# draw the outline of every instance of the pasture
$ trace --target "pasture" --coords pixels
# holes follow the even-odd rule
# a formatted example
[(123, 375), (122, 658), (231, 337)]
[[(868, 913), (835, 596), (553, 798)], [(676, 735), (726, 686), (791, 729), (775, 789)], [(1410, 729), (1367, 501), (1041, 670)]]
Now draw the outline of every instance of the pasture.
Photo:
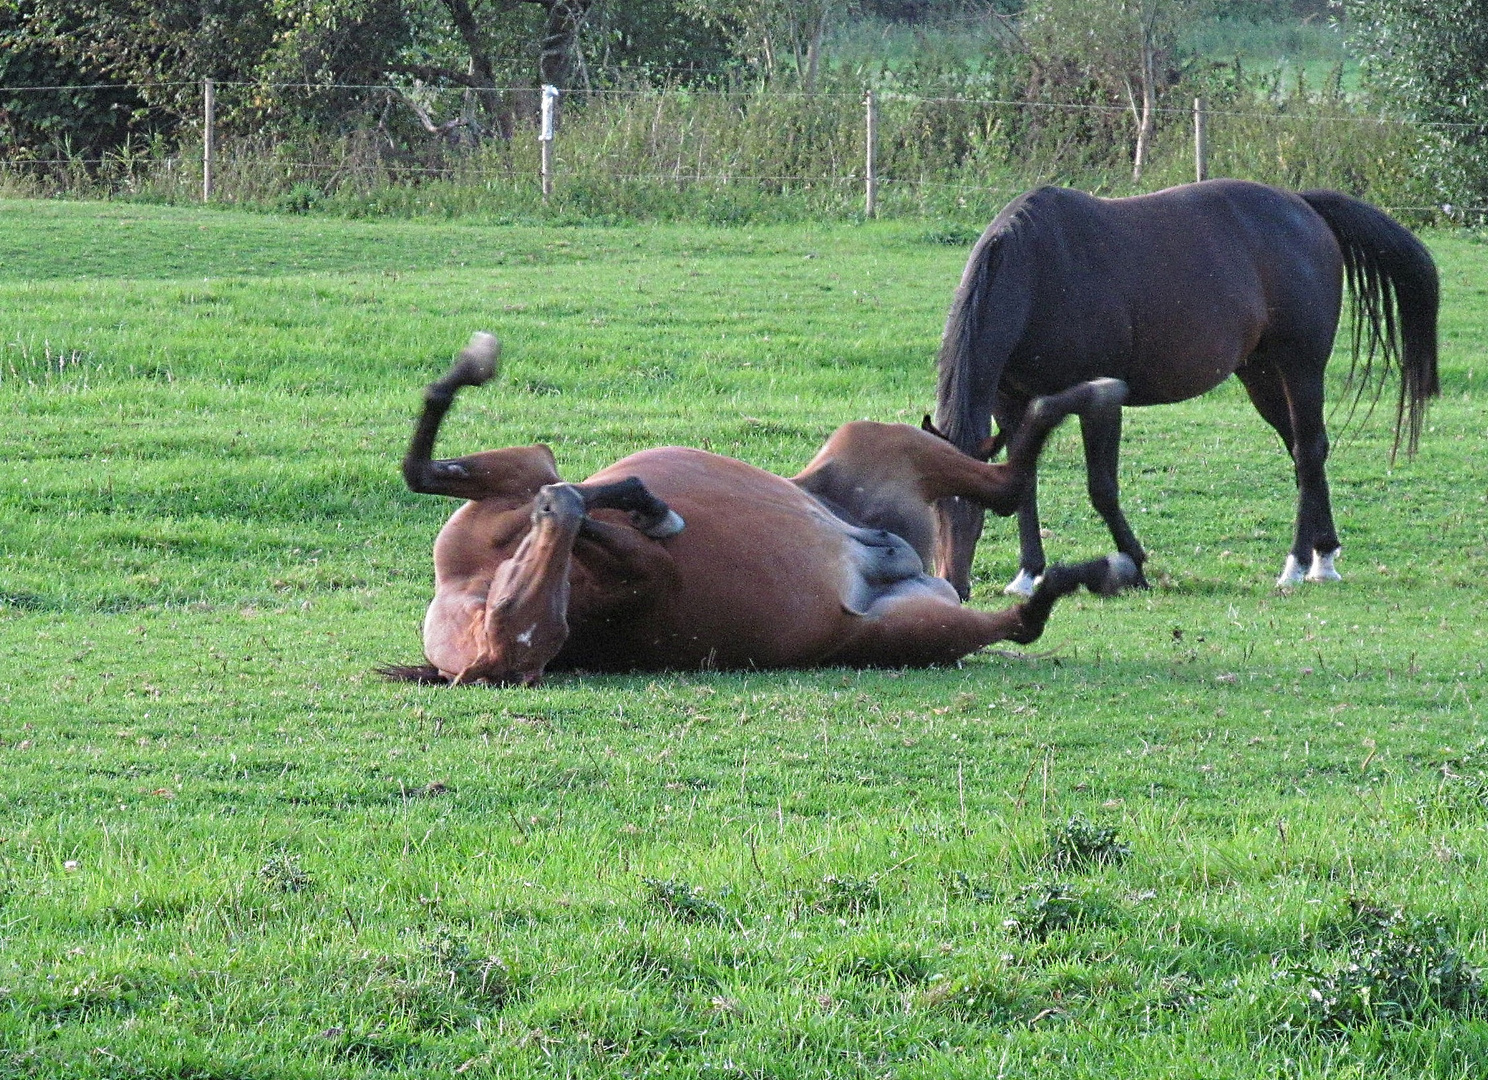
[[(1442, 386), (1417, 458), (1390, 466), (1386, 405), (1336, 439), (1329, 472), (1343, 546), (1341, 586), (1273, 589), (1290, 536), (1294, 494), (1286, 455), (1233, 381), (1194, 403), (1128, 412), (1121, 475), (1127, 513), (1151, 553), (1149, 594), (1066, 600), (1030, 651), (973, 657), (955, 669), (553, 678), (537, 690), (386, 685), (374, 665), (417, 661), (433, 536), (456, 503), (407, 493), (397, 472), (420, 392), (476, 328), (502, 336), (502, 378), (461, 398), (444, 431), (444, 454), (543, 440), (572, 480), (646, 445), (689, 443), (793, 473), (842, 420), (917, 420), (932, 405), (934, 348), (970, 239), (919, 222), (721, 229), (678, 225), (576, 228), (324, 220), (122, 205), (0, 201), (0, 1076), (293, 1077), (429, 1076), (1469, 1077), (1488, 1071), (1488, 995), (1460, 965), (1488, 966), (1488, 677), (1487, 245), (1476, 235), (1430, 234), (1444, 283)], [(1085, 497), (1073, 424), (1050, 443), (1040, 490), (1051, 559), (1089, 558), (1111, 547)], [(974, 603), (997, 606), (1017, 561), (1013, 524), (991, 520), (976, 560)]]

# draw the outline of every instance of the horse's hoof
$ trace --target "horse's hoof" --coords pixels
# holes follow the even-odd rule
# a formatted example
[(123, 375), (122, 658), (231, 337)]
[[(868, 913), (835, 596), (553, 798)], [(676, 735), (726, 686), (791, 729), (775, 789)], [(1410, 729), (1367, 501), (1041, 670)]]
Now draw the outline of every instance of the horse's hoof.
[(1294, 554), (1289, 553), (1281, 573), (1276, 582), (1276, 588), (1294, 588), (1304, 580), (1304, 572), (1300, 563)]
[(1020, 567), (1018, 574), (1003, 590), (1004, 595), (1021, 597), (1026, 599), (1032, 596), (1040, 580), (1042, 580), (1042, 575), (1036, 576), (1030, 574), (1027, 570)]
[(1311, 566), (1306, 575), (1306, 580), (1310, 582), (1318, 582), (1341, 581), (1342, 577), (1334, 567), (1334, 561), (1342, 548), (1326, 553), (1319, 551), (1314, 551)]
[(669, 508), (666, 514), (659, 522), (649, 525), (636, 525), (643, 534), (654, 539), (663, 539), (679, 534), (685, 527), (685, 523), (681, 516)]
[(452, 373), (462, 385), (478, 387), (490, 380), (497, 372), (500, 353), (500, 342), (494, 335), (484, 332), (475, 332), (460, 354)]
[(1095, 591), (1102, 596), (1113, 596), (1133, 587), (1145, 587), (1146, 583), (1140, 568), (1131, 557), (1119, 552), (1106, 557), (1107, 569), (1106, 574)]

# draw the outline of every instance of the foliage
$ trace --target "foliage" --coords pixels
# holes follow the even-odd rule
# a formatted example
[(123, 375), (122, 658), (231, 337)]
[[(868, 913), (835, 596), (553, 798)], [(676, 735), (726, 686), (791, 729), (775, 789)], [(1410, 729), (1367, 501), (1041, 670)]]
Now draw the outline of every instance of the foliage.
[[(145, 139), (162, 129), (161, 117), (151, 113), (139, 93), (127, 87), (95, 86), (102, 80), (97, 68), (28, 33), (28, 20), (35, 10), (30, 0), (0, 1), (0, 157), (29, 156), (44, 157), (69, 151), (91, 159), (132, 139)], [(47, 87), (71, 87), (51, 91)], [(9, 88), (28, 87), (24, 92)]]
[(1095, 866), (1114, 865), (1124, 861), (1131, 853), (1131, 847), (1117, 839), (1119, 830), (1112, 826), (1096, 826), (1080, 815), (1075, 815), (1063, 824), (1050, 827), (1048, 835), (1049, 850), (1045, 860), (1055, 870), (1078, 871)]
[(846, 0), (688, 0), (690, 12), (697, 18), (716, 28), (729, 43), (733, 53), (760, 71), (767, 81), (788, 72), (803, 90), (814, 91), (821, 64), (822, 42), (834, 22), (842, 18), (847, 8)]
[(1047, 79), (1066, 80), (1072, 76), (1092, 82), (1107, 101), (1121, 101), (1129, 108), (1135, 128), (1134, 177), (1140, 180), (1156, 125), (1156, 112), (1167, 89), (1178, 81), (1176, 45), (1182, 30), (1197, 19), (1201, 0), (1030, 0), (1025, 14), (1023, 35), (1035, 60)]
[(1433, 202), (1478, 205), (1488, 203), (1488, 34), (1488, 3), (1483, 0), (1349, 0), (1349, 28), (1364, 65), (1367, 81), (1384, 102), (1427, 124), (1436, 125), (1416, 165)]
[(1408, 915), (1403, 908), (1383, 908), (1350, 897), (1351, 916), (1344, 932), (1344, 956), (1328, 968), (1298, 968), (1293, 971), (1303, 979), (1312, 1021), (1325, 1030), (1341, 1030), (1376, 1023), (1405, 1023), (1443, 1012), (1472, 1016), (1488, 1012), (1488, 995), (1478, 972), (1455, 946), (1450, 928), (1437, 914)]

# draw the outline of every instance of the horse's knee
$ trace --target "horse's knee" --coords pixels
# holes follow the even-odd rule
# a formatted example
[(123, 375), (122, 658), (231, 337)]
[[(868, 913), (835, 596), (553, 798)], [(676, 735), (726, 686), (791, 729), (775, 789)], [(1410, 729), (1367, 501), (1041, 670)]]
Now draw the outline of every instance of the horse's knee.
[(1115, 477), (1102, 475), (1098, 476), (1092, 473), (1087, 478), (1087, 493), (1092, 506), (1105, 518), (1120, 511), (1119, 498), (1119, 486)]

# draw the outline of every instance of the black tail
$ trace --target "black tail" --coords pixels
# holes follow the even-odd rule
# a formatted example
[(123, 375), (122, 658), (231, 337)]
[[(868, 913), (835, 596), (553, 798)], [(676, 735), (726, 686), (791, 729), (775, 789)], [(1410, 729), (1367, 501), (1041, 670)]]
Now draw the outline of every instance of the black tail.
[(976, 456), (989, 432), (991, 408), (1005, 363), (1024, 328), (1030, 303), (1029, 288), (1018, 277), (1024, 268), (1021, 250), (1028, 224), (1022, 211), (1027, 195), (1008, 205), (974, 247), (948, 314), (938, 359), (936, 426), (943, 435), (962, 451)]
[(1428, 399), (1438, 395), (1437, 319), (1439, 303), (1439, 274), (1426, 246), (1408, 230), (1376, 207), (1335, 191), (1315, 190), (1298, 193), (1329, 225), (1342, 251), (1351, 302), (1352, 326), (1352, 361), (1348, 383), (1355, 388), (1355, 406), (1373, 382), (1373, 402), (1378, 400), (1391, 367), (1399, 368), (1401, 380), (1392, 461), (1404, 440), (1408, 455), (1416, 453)]
[(445, 685), (450, 681), (432, 665), (386, 665), (375, 669), (377, 674), (390, 681)]

